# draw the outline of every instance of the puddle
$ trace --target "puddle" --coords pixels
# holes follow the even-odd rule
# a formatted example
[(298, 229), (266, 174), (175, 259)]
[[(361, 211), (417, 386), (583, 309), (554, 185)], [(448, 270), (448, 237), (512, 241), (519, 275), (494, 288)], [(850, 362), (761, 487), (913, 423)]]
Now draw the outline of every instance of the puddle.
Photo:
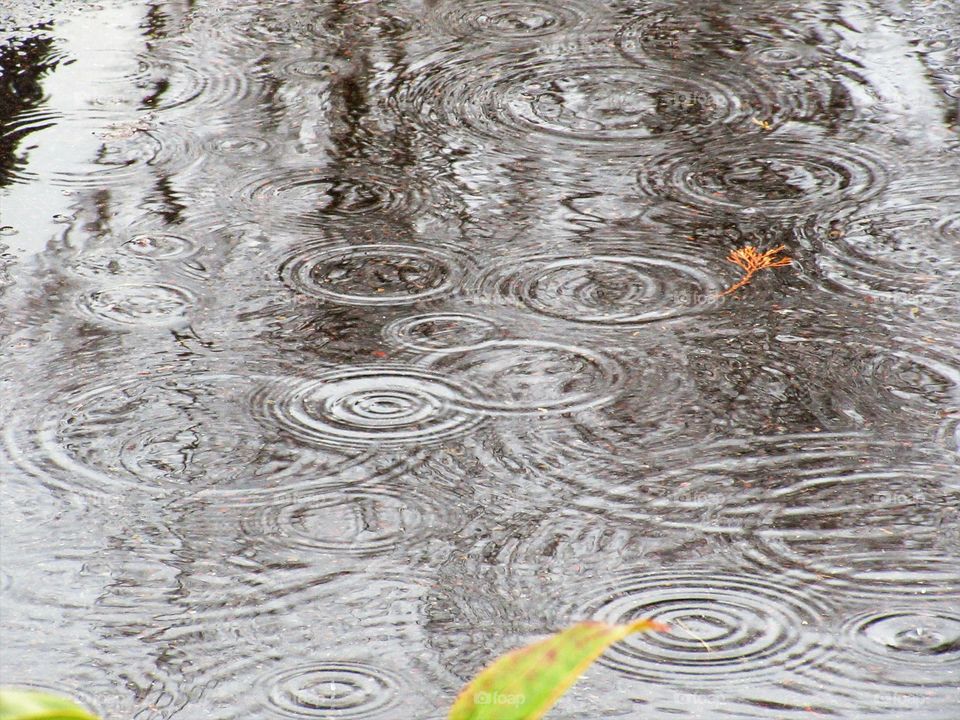
[[(952, 719), (960, 696), (960, 165), (956, 11), (950, 1), (740, 2), (449, 1), (60, 3), (12, 0), (0, 12), (0, 364), (3, 681), (74, 694), (107, 718), (322, 718), (439, 720), (466, 679), (501, 652), (586, 617), (625, 622), (645, 615), (671, 623), (670, 634), (636, 636), (610, 650), (549, 717), (782, 718), (786, 714), (925, 720)], [(747, 245), (791, 258), (790, 264), (761, 269), (727, 296), (746, 271), (727, 257)]]

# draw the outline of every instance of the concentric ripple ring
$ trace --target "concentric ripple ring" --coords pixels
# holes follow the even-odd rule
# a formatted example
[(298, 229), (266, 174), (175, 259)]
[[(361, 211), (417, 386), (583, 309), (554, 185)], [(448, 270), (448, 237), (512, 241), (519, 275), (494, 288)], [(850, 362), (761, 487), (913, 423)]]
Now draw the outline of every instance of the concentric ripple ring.
[(414, 368), (387, 365), (347, 367), (331, 370), (312, 379), (296, 381), (285, 379), (266, 387), (256, 395), (255, 404), (264, 422), (281, 427), (297, 439), (310, 444), (340, 446), (398, 445), (434, 442), (465, 432), (476, 425), (480, 419), (458, 409), (476, 394), (467, 385), (456, 383), (445, 376)]

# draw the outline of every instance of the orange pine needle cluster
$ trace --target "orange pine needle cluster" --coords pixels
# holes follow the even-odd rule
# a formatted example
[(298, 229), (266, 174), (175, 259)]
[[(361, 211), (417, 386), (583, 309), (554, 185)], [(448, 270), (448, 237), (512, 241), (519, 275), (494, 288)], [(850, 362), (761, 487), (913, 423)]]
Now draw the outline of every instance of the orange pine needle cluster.
[(792, 260), (789, 256), (775, 257), (785, 249), (784, 244), (762, 253), (758, 252), (754, 246), (747, 246), (731, 251), (727, 258), (728, 261), (741, 267), (745, 273), (743, 277), (724, 291), (721, 297), (732, 293), (748, 284), (756, 273), (765, 268), (782, 267), (790, 264)]

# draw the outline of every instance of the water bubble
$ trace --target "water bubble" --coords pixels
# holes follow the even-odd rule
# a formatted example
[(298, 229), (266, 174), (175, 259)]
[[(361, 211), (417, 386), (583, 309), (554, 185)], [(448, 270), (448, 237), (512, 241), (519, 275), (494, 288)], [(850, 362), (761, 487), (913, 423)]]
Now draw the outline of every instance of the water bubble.
[(331, 63), (322, 59), (304, 58), (300, 58), (287, 62), (282, 69), (283, 74), (290, 74), (308, 79), (331, 78), (334, 74), (334, 69)]
[(262, 155), (268, 151), (271, 147), (270, 141), (264, 138), (256, 136), (233, 135), (216, 140), (212, 146), (215, 151), (227, 156), (257, 156)]
[(130, 254), (140, 257), (144, 257), (156, 260), (165, 260), (189, 257), (198, 251), (198, 247), (193, 240), (174, 234), (158, 232), (159, 233), (145, 233), (136, 235), (122, 245), (123, 249)]

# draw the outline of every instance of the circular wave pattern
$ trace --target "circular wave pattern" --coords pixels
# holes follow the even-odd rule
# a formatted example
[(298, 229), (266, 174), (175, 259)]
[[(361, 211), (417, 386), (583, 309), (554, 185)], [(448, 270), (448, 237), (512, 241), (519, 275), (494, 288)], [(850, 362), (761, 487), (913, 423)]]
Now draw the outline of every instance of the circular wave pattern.
[[(718, 60), (741, 55), (747, 47), (747, 38), (743, 32), (719, 32), (716, 25), (708, 21), (704, 13), (685, 11), (671, 3), (648, 3), (638, 15), (621, 27), (616, 36), (617, 46), (626, 58), (641, 64), (652, 61), (705, 60), (714, 59)], [(747, 26), (757, 23), (743, 23)]]
[[(943, 668), (945, 663), (960, 664), (960, 616), (945, 611), (931, 610), (925, 612), (907, 608), (890, 608), (881, 613), (871, 612), (857, 617), (847, 623), (845, 630), (855, 651), (886, 665), (929, 666)], [(914, 682), (938, 684), (944, 684), (944, 678), (919, 677), (913, 673)]]
[(300, 245), (280, 265), (280, 274), (288, 287), (300, 293), (339, 304), (370, 306), (375, 305), (400, 305), (417, 303), (451, 293), (465, 273), (461, 262), (453, 253), (439, 246), (423, 246), (403, 244), (366, 244), (332, 247), (324, 242)]
[(531, 76), (520, 75), (505, 85), (501, 105), (508, 113), (501, 119), (509, 125), (534, 132), (544, 132), (578, 140), (613, 140), (636, 139), (695, 129), (700, 130), (732, 119), (740, 110), (738, 101), (728, 88), (705, 79), (690, 80), (648, 68), (589, 66), (571, 71), (563, 69)]
[(301, 78), (312, 79), (316, 79), (331, 78), (334, 74), (334, 69), (328, 61), (311, 58), (300, 58), (291, 61), (285, 64), (282, 69), (282, 74), (287, 75), (294, 75)]
[(339, 556), (372, 557), (384, 554), (421, 536), (423, 532), (439, 525), (445, 510), (409, 489), (379, 486), (366, 489), (361, 488), (338, 492), (329, 492), (306, 497), (298, 496), (286, 504), (270, 503), (259, 516), (258, 525), (250, 535), (269, 538), (286, 548), (294, 548)]
[[(99, 149), (95, 158), (74, 169), (52, 171), (49, 175), (50, 184), (72, 190), (81, 189), (94, 189), (106, 186), (116, 187), (121, 185), (134, 184), (143, 179), (143, 176), (165, 153), (168, 157), (174, 153), (165, 152), (169, 147), (170, 137), (166, 137), (162, 140), (151, 132), (138, 132), (127, 138), (106, 138)], [(187, 156), (191, 155), (193, 151), (184, 146)], [(81, 130), (87, 130), (86, 126), (80, 125)]]
[(946, 296), (957, 281), (958, 273), (949, 259), (960, 242), (960, 215), (948, 216), (938, 221), (931, 219), (943, 216), (943, 207), (936, 204), (917, 204), (904, 207), (895, 207), (856, 217), (847, 222), (835, 221), (827, 228), (818, 226), (813, 229), (814, 241), (825, 251), (817, 255), (817, 263), (827, 279), (846, 290), (899, 301), (904, 305), (911, 303), (928, 305), (938, 295)]
[[(14, 116), (5, 118), (4, 129), (4, 136), (14, 143), (21, 138), (55, 125), (62, 121), (64, 115), (46, 109), (22, 110)], [(38, 173), (32, 169), (28, 169), (27, 159), (19, 153), (11, 158), (12, 162), (9, 168), (5, 168), (0, 178), (5, 184), (27, 183), (35, 181), (38, 177)]]
[(169, 260), (190, 257), (198, 252), (198, 248), (195, 242), (187, 238), (174, 234), (158, 232), (159, 233), (143, 233), (136, 235), (123, 243), (122, 247), (124, 251), (135, 256), (158, 260)]
[(478, 389), (477, 393), (456, 399), (460, 407), (469, 412), (499, 415), (544, 415), (575, 412), (604, 405), (613, 401), (625, 382), (626, 374), (621, 365), (611, 357), (583, 348), (545, 341), (521, 340), (499, 340), (489, 342), (465, 352), (437, 352), (426, 361), (430, 367), (448, 376), (462, 378)]
[(712, 127), (734, 123), (755, 129), (749, 118), (762, 117), (775, 126), (788, 118), (806, 117), (823, 102), (813, 88), (785, 88), (761, 75), (679, 74), (660, 67), (597, 63), (587, 58), (573, 58), (561, 64), (536, 57), (522, 59), (508, 66), (486, 57), (470, 58), (426, 68), (402, 82), (393, 101), (399, 104), (397, 111), (416, 116), (434, 132), (446, 137), (456, 128), (464, 128), (473, 136), (542, 150), (543, 142), (608, 144), (619, 147), (628, 142), (673, 136), (698, 136)]
[(70, 272), (78, 276), (107, 283), (114, 281), (119, 277), (126, 277), (149, 276), (154, 269), (148, 259), (128, 253), (118, 253), (115, 248), (88, 249), (69, 263), (68, 268)]
[(403, 684), (396, 676), (381, 669), (363, 663), (351, 662), (324, 662), (304, 666), (282, 672), (266, 680), (269, 687), (268, 708), (282, 717), (316, 719), (342, 718), (346, 720), (387, 717), (398, 701), (398, 694)]
[(246, 184), (229, 196), (242, 215), (267, 227), (295, 230), (319, 230), (331, 218), (360, 218), (371, 215), (384, 214), (391, 216), (401, 214), (414, 214), (424, 206), (425, 200), (411, 179), (392, 181), (388, 178), (365, 174), (357, 177), (324, 175), (324, 171), (312, 168), (290, 168), (275, 171)]
[(259, 137), (251, 135), (236, 135), (221, 138), (213, 142), (211, 147), (214, 151), (226, 156), (246, 156), (253, 157), (266, 153), (271, 147), (269, 140)]
[(960, 454), (960, 408), (952, 412), (944, 412), (945, 419), (943, 423), (936, 433), (937, 441), (953, 453)]
[(841, 651), (817, 668), (814, 676), (821, 687), (829, 687), (833, 699), (842, 706), (869, 708), (870, 712), (899, 711), (898, 716), (922, 708), (926, 717), (942, 717), (937, 712), (940, 708), (955, 707), (955, 683), (952, 678), (960, 668), (960, 617), (950, 610), (922, 604), (915, 607), (894, 606), (862, 613), (847, 620), (839, 631)]
[(960, 592), (960, 559), (940, 544), (940, 531), (945, 511), (960, 504), (960, 487), (956, 482), (956, 467), (917, 460), (900, 464), (861, 457), (855, 466), (834, 465), (825, 467), (818, 473), (807, 472), (779, 489), (767, 489), (763, 495), (743, 501), (743, 507), (729, 512), (733, 515), (750, 518), (745, 542), (737, 548), (750, 567), (815, 582), (825, 590), (874, 601), (878, 598), (932, 598), (954, 596)]
[(146, 370), (143, 376), (132, 376), (60, 393), (40, 411), (27, 411), (6, 421), (3, 436), (7, 455), (30, 475), (54, 487), (86, 494), (114, 494), (120, 489), (142, 489), (148, 491), (182, 491), (184, 487), (216, 498), (251, 498), (285, 487), (315, 486), (324, 477), (335, 482), (353, 467), (357, 455), (334, 452), (319, 455), (265, 436), (264, 429), (251, 419), (250, 397), (258, 383), (246, 377), (205, 373), (184, 377), (161, 372), (154, 376)]
[(435, 442), (466, 432), (478, 423), (480, 419), (459, 409), (475, 393), (467, 387), (438, 374), (413, 368), (394, 366), (357, 366), (337, 369), (309, 380), (296, 382), (284, 380), (257, 393), (256, 403), (260, 416), (269, 426), (282, 428), (299, 441), (322, 446), (391, 446)]
[(799, 66), (809, 66), (816, 62), (818, 55), (817, 51), (806, 44), (798, 41), (757, 48), (749, 50), (751, 54), (761, 65), (790, 67)]
[(817, 631), (834, 612), (830, 605), (786, 585), (772, 583), (759, 577), (708, 572), (679, 572), (650, 574), (623, 574), (606, 589), (603, 597), (588, 604), (585, 611), (597, 619), (613, 623), (625, 623), (645, 616), (671, 625), (671, 632), (633, 636), (616, 645), (598, 661), (630, 679), (686, 685), (692, 682), (742, 684), (821, 663), (833, 652), (833, 643)]
[(442, 3), (430, 14), (430, 21), (443, 31), (458, 37), (467, 37), (473, 40), (515, 40), (527, 38), (541, 38), (574, 29), (586, 23), (598, 7), (582, 2), (567, 2), (561, 7), (555, 4), (536, 0), (509, 0), (493, 3), (483, 0), (467, 0), (462, 2), (450, 1)]
[(264, 110), (259, 102), (261, 89), (254, 81), (255, 69), (237, 63), (235, 58), (219, 56), (215, 53), (205, 53), (203, 68), (196, 67), (197, 59), (188, 55), (163, 59), (142, 55), (137, 73), (125, 80), (134, 84), (141, 91), (140, 106), (145, 109), (166, 114), (188, 108), (200, 108), (211, 117), (237, 119), (243, 116), (263, 116)]
[(885, 348), (869, 348), (874, 353), (861, 370), (861, 375), (874, 381), (878, 387), (878, 391), (893, 397), (892, 401), (902, 409), (930, 417), (939, 416), (960, 404), (960, 363), (947, 346), (940, 350), (935, 347), (912, 346), (902, 341), (899, 349), (891, 351)]
[(688, 257), (648, 257), (623, 254), (604, 254), (585, 257), (530, 257), (505, 263), (511, 274), (503, 275), (503, 268), (496, 268), (484, 284), (495, 294), (518, 299), (534, 312), (574, 322), (599, 325), (621, 325), (658, 321), (703, 311), (712, 303), (722, 288), (717, 278), (706, 269), (695, 266)]
[(790, 382), (809, 402), (827, 407), (855, 422), (857, 427), (880, 431), (897, 425), (904, 436), (916, 440), (931, 433), (960, 404), (960, 369), (956, 349), (952, 345), (933, 343), (930, 338), (910, 338), (901, 335), (886, 343), (881, 338), (859, 341), (850, 337), (818, 338), (777, 336), (788, 353), (772, 362), (770, 366), (789, 374), (795, 366), (817, 368)]
[(887, 185), (887, 163), (863, 146), (851, 147), (827, 140), (811, 141), (763, 140), (746, 145), (742, 143), (718, 145), (706, 151), (672, 153), (653, 160), (638, 175), (640, 186), (649, 196), (670, 200), (685, 206), (697, 214), (719, 211), (762, 214), (773, 216), (792, 216), (843, 203), (863, 202), (879, 194)]
[(399, 319), (384, 327), (384, 335), (387, 340), (401, 347), (420, 352), (449, 351), (463, 351), (480, 346), (496, 337), (500, 332), (498, 326), (493, 321), (474, 315), (462, 313), (427, 313)]
[(113, 324), (159, 326), (183, 322), (190, 308), (196, 304), (198, 299), (191, 291), (177, 286), (157, 283), (155, 284), (124, 284), (86, 294), (80, 297), (78, 303), (79, 309), (91, 318)]

